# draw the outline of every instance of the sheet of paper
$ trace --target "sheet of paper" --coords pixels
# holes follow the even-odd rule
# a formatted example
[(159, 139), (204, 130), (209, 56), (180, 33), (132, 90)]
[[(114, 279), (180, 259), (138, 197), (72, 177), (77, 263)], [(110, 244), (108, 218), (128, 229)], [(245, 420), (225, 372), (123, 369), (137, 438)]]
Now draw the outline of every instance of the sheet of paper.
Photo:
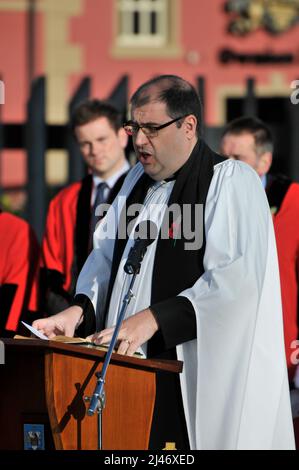
[(49, 340), (49, 338), (30, 325), (22, 321), (21, 323), (27, 328), (29, 329), (31, 333), (32, 333), (39, 338), (45, 340)]

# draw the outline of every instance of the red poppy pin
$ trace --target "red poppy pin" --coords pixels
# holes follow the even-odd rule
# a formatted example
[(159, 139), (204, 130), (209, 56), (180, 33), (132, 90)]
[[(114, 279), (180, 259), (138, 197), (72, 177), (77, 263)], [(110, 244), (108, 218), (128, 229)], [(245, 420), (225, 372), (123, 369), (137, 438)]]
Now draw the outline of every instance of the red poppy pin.
[(170, 227), (169, 230), (168, 234), (169, 238), (174, 240), (174, 246), (175, 246), (177, 238), (178, 232), (179, 234), (180, 227), (180, 223), (173, 222)]

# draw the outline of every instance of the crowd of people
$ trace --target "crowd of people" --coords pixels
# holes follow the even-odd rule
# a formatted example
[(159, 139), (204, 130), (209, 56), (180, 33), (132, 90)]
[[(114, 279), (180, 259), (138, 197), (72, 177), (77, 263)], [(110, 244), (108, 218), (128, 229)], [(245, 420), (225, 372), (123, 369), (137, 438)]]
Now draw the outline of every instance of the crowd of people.
[[(149, 358), (181, 359), (185, 365), (180, 375), (157, 373), (155, 404), (149, 442), (149, 449), (163, 449), (166, 442), (174, 442), (178, 450), (195, 449), (294, 449), (294, 433), (299, 436), (299, 419), (292, 421), (289, 391), (297, 387), (294, 351), (298, 337), (298, 302), (299, 184), (270, 172), (274, 148), (272, 135), (266, 124), (256, 118), (242, 117), (227, 124), (222, 134), (220, 154), (215, 153), (207, 146), (201, 133), (201, 102), (193, 86), (177, 75), (161, 75), (141, 85), (132, 96), (130, 103), (131, 119), (123, 124), (121, 115), (110, 103), (90, 99), (79, 105), (72, 117), (71, 127), (87, 167), (87, 176), (60, 191), (50, 203), (41, 250), (27, 223), (5, 212), (0, 212), (0, 236), (6, 255), (0, 259), (0, 336), (10, 336), (20, 331), (21, 320), (26, 320), (49, 338), (61, 333), (66, 336), (83, 335), (96, 344), (108, 344), (112, 337), (128, 274), (123, 270), (139, 223), (150, 219), (158, 227), (158, 235), (148, 248), (134, 287), (134, 296), (119, 332), (118, 354), (132, 355), (137, 351)], [(125, 153), (129, 135), (133, 142), (137, 163), (130, 169)], [(134, 215), (127, 208), (139, 206)]]

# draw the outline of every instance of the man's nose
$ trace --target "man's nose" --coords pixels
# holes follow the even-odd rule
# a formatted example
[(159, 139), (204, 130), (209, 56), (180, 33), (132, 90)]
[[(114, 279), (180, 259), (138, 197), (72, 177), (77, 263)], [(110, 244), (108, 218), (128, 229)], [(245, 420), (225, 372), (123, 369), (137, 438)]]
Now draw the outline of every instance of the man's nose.
[(100, 148), (100, 145), (97, 143), (91, 143), (90, 147), (90, 151), (91, 155), (95, 155), (99, 152)]
[(135, 136), (135, 143), (138, 147), (139, 146), (143, 145), (148, 142), (148, 138), (140, 127), (136, 135)]

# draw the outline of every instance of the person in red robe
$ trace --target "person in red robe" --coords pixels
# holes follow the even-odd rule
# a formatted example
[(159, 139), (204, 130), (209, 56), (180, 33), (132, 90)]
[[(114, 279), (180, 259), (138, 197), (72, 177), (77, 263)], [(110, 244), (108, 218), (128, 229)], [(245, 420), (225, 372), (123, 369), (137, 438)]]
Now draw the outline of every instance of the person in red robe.
[[(243, 117), (229, 123), (224, 130), (221, 145), (221, 149), (223, 154), (245, 162), (257, 171), (265, 188), (269, 204), (273, 217), (278, 255), (280, 276), (284, 326), (284, 339), (290, 386), (294, 388), (294, 378), (298, 362), (298, 284), (299, 262), (299, 184), (282, 175), (268, 174), (272, 163), (273, 147), (273, 139), (270, 131), (264, 123), (257, 118)], [(297, 449), (299, 447), (299, 418), (294, 419)]]
[(0, 265), (0, 337), (12, 337), (16, 332), (24, 332), (20, 320), (31, 322), (37, 318), (38, 295), (38, 268), (40, 249), (35, 235), (28, 223), (18, 217), (0, 209), (0, 244), (1, 248)]
[[(125, 148), (127, 144), (127, 136), (122, 127), (122, 115), (109, 103), (93, 99), (83, 102), (75, 111), (72, 117), (71, 126), (75, 137), (89, 171), (88, 175), (79, 182), (75, 182), (62, 190), (50, 202), (42, 246), (42, 256), (41, 277), (43, 289), (43, 299), (42, 308), (47, 315), (52, 315), (68, 307), (72, 302), (73, 296), (78, 275), (92, 247), (92, 238), (95, 227), (95, 206), (100, 202), (111, 202), (118, 192), (129, 168), (125, 155)], [(100, 200), (98, 200), (98, 186), (102, 187)]]

